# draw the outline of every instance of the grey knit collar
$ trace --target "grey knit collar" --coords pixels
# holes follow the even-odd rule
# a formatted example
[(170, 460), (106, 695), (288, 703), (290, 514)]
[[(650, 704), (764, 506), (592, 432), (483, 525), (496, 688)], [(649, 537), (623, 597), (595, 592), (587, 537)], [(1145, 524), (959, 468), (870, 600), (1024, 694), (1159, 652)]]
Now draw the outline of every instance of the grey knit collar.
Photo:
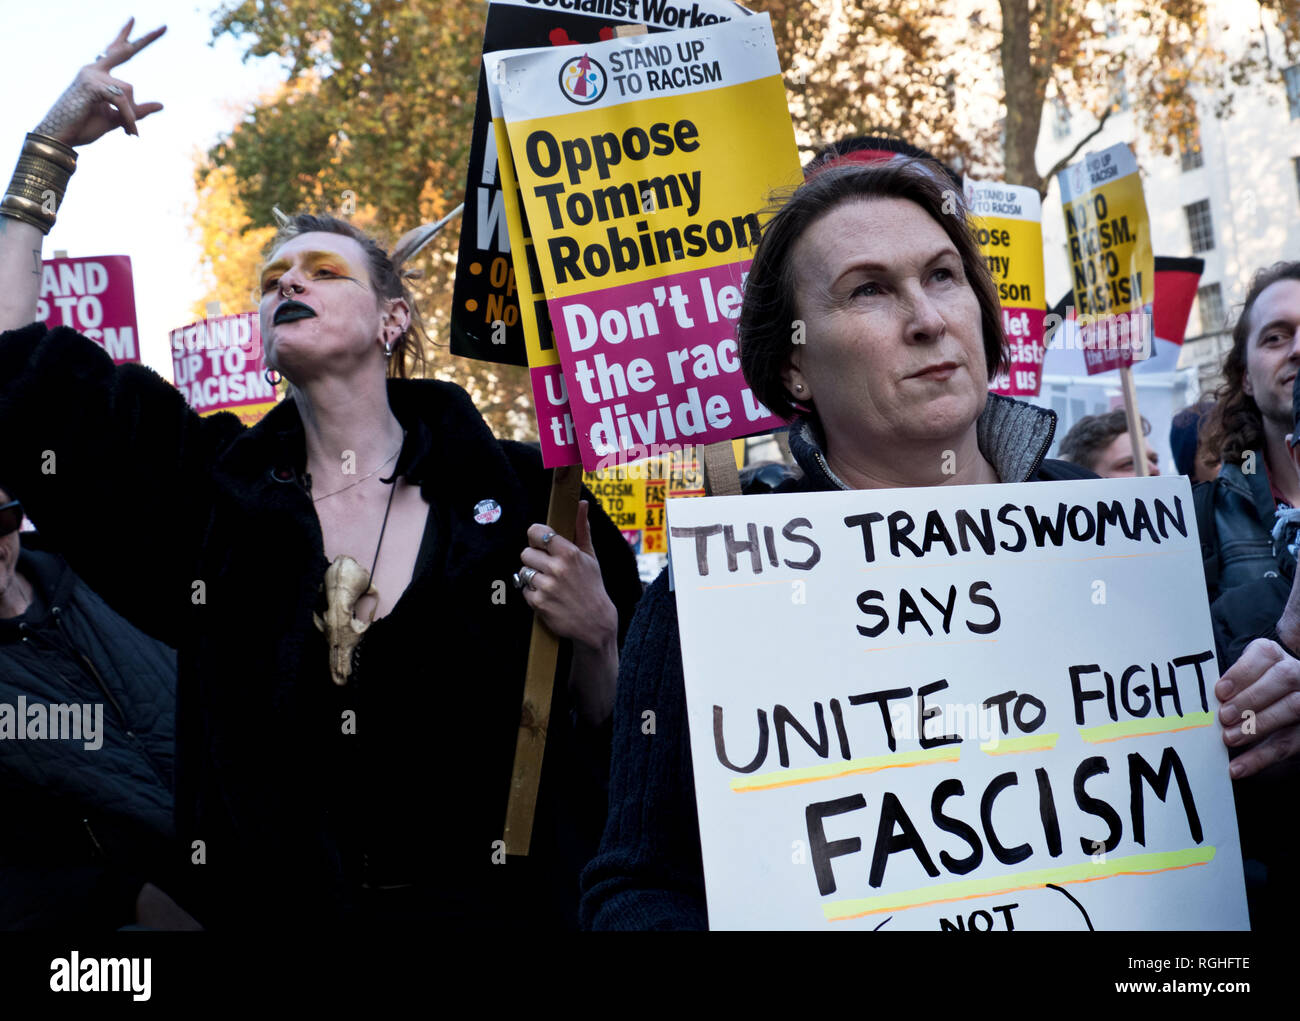
[[(976, 423), (978, 446), (1003, 481), (1029, 481), (1038, 470), (1052, 442), (1056, 425), (1056, 416), (1053, 411), (990, 392), (986, 405)], [(829, 467), (823, 453), (825, 446), (819, 423), (813, 417), (801, 417), (792, 424), (789, 433), (790, 450), (808, 478), (820, 489), (851, 489)]]

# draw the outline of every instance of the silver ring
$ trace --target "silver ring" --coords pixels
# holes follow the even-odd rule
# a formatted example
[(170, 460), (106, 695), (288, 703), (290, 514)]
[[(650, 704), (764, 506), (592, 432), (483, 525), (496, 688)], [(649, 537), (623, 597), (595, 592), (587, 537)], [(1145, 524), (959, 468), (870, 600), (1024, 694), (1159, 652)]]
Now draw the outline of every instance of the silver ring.
[(554, 538), (555, 534), (553, 531), (547, 531), (542, 538), (541, 541), (544, 547), (549, 547), (549, 542)]
[(533, 568), (526, 566), (512, 576), (516, 589), (530, 588), (532, 581), (539, 572)]
[(105, 91), (114, 96), (121, 96), (124, 94), (122, 89), (115, 85), (110, 84), (110, 85), (105, 86)]

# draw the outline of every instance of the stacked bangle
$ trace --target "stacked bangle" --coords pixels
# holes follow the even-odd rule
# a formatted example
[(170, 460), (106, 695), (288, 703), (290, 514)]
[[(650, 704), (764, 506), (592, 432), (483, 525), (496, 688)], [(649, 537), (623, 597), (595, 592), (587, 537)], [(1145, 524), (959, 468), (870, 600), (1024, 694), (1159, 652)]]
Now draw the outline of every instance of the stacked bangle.
[(53, 137), (33, 132), (28, 134), (7, 191), (0, 203), (0, 214), (31, 224), (45, 234), (54, 226), (57, 209), (64, 196), (67, 184), (76, 166), (76, 151)]

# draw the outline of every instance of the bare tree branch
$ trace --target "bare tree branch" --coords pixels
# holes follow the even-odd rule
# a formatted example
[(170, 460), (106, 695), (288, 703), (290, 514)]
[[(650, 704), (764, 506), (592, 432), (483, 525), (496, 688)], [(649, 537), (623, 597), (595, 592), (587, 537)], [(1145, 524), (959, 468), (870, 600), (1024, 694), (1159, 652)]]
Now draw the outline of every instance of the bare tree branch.
[(1044, 175), (1039, 189), (1040, 197), (1044, 197), (1050, 185), (1051, 180), (1075, 158), (1085, 145), (1098, 135), (1102, 131), (1114, 108), (1109, 106), (1102, 114), (1095, 128), (1086, 135), (1071, 149), (1069, 153), (1056, 162), (1048, 172)]

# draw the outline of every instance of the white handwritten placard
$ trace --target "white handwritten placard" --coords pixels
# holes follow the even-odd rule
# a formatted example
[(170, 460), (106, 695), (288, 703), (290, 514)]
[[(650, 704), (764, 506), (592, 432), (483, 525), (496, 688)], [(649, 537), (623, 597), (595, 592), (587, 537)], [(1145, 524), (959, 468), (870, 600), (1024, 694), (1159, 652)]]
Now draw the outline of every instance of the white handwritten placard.
[(1248, 926), (1239, 841), (1213, 686), (1218, 676), (1191, 496), (1185, 478), (1164, 478), (698, 499), (670, 505), (669, 525), (710, 922), (713, 928), (875, 929), (1234, 929)]

